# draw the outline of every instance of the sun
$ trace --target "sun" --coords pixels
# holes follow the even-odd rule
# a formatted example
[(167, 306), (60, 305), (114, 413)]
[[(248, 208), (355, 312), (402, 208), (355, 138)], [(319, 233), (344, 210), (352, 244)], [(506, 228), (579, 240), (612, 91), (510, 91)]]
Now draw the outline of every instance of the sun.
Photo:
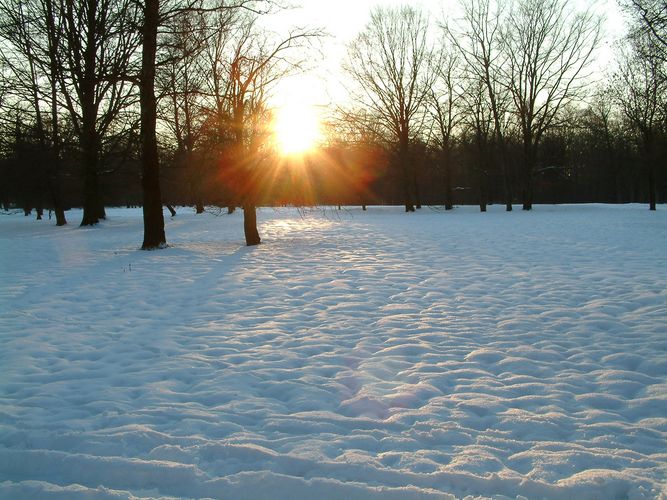
[(321, 139), (320, 120), (316, 108), (310, 105), (295, 103), (288, 103), (278, 109), (276, 112), (274, 124), (274, 133), (277, 146), (281, 154), (285, 156), (302, 154), (314, 148)]

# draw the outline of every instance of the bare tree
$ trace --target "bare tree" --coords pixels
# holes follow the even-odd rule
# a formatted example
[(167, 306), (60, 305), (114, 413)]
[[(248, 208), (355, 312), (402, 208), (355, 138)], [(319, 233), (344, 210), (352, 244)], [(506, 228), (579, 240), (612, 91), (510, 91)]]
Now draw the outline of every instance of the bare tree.
[[(56, 225), (61, 226), (67, 224), (60, 191), (60, 148), (58, 86), (59, 65), (58, 56), (60, 49), (61, 32), (60, 19), (56, 17), (53, 0), (20, 2), (12, 0), (3, 0), (0, 4), (1, 29), (0, 36), (5, 42), (0, 54), (4, 66), (10, 74), (13, 99), (16, 103), (27, 102), (32, 111), (38, 143), (43, 155), (47, 157), (45, 174), (52, 205), (56, 215)], [(50, 118), (48, 112), (41, 107), (49, 103)]]
[(339, 107), (326, 123), (325, 127), (328, 146), (326, 150), (326, 155), (330, 160), (331, 170), (336, 178), (345, 181), (346, 194), (354, 192), (358, 193), (358, 199), (362, 206), (362, 210), (367, 211), (367, 203), (378, 201), (377, 193), (374, 193), (370, 185), (382, 177), (379, 173), (386, 168), (388, 146), (381, 120), (376, 116), (369, 115), (368, 109), (348, 110)]
[(513, 193), (508, 151), (508, 108), (510, 97), (502, 69), (507, 61), (507, 56), (503, 49), (501, 30), (506, 18), (506, 11), (504, 3), (491, 0), (460, 0), (464, 16), (456, 30), (449, 31), (451, 41), (459, 50), (466, 64), (466, 68), (473, 85), (481, 81), (493, 121), (493, 131), (498, 152), (497, 159), (501, 167), (506, 208), (507, 212), (512, 210)]
[(592, 152), (589, 162), (599, 166), (597, 171), (604, 176), (597, 180), (599, 186), (607, 185), (610, 194), (607, 200), (617, 203), (623, 202), (626, 198), (622, 193), (628, 188), (624, 184), (624, 174), (631, 170), (625, 163), (623, 155), (619, 154), (621, 149), (621, 143), (625, 144), (630, 141), (625, 141), (619, 107), (615, 100), (616, 94), (613, 85), (606, 85), (596, 90), (588, 106), (582, 110), (579, 119), (582, 134), (578, 134), (585, 145)]
[(43, 0), (42, 4), (46, 21), (47, 49), (47, 59), (49, 87), (51, 100), (50, 104), (51, 122), (51, 152), (49, 172), (49, 184), (53, 200), (57, 226), (65, 225), (66, 221), (60, 186), (61, 145), (59, 108), (58, 103), (58, 82), (59, 66), (58, 53), (62, 36), (60, 27), (55, 15), (53, 0)]
[(160, 168), (156, 130), (157, 116), (157, 101), (155, 89), (156, 68), (158, 64), (158, 38), (160, 27), (174, 18), (188, 12), (210, 12), (241, 9), (258, 11), (269, 0), (237, 0), (208, 5), (202, 0), (191, 0), (170, 2), (165, 0), (136, 0), (140, 11), (137, 23), (139, 28), (141, 51), (141, 68), (139, 72), (138, 82), (140, 98), (140, 137), (141, 147), (144, 239), (141, 248), (147, 250), (159, 248), (166, 244), (162, 206), (162, 196), (160, 184)]
[(663, 129), (664, 111), (667, 94), (667, 81), (661, 76), (662, 68), (662, 58), (657, 54), (649, 58), (646, 46), (636, 47), (642, 40), (635, 37), (629, 49), (622, 53), (614, 84), (612, 88), (616, 99), (636, 135), (648, 180), (649, 206), (650, 210), (656, 210), (656, 163), (658, 162), (657, 143), (658, 138)]
[[(207, 39), (203, 56), (204, 61), (206, 78), (204, 83), (205, 91), (209, 97), (206, 111), (207, 117), (205, 135), (207, 158), (219, 166), (226, 150), (233, 145), (234, 141), (231, 124), (232, 120), (228, 92), (230, 84), (228, 62), (228, 53), (236, 43), (235, 39), (244, 24), (243, 13), (231, 10), (213, 12), (209, 17), (211, 34)], [(235, 209), (232, 191), (223, 183), (220, 187), (223, 199), (227, 202), (228, 214), (234, 213)]]
[(155, 92), (156, 58), (158, 45), (158, 30), (160, 23), (160, 0), (144, 0), (140, 3), (141, 15), (140, 25), (141, 39), (141, 67), (138, 80), (139, 84), (140, 104), (140, 137), (141, 151), (144, 237), (141, 249), (152, 250), (166, 245), (166, 237), (164, 227), (164, 218), (162, 210), (162, 197), (160, 183), (160, 169), (156, 131), (157, 113), (157, 102)]
[(233, 162), (232, 169), (236, 187), (234, 195), (238, 197), (244, 213), (244, 229), (246, 244), (250, 246), (259, 244), (261, 240), (257, 228), (256, 210), (262, 174), (262, 151), (266, 138), (265, 130), (267, 106), (266, 99), (272, 85), (292, 71), (301, 67), (300, 61), (289, 60), (288, 55), (296, 48), (303, 48), (302, 44), (322, 34), (317, 30), (298, 30), (290, 32), (285, 38), (276, 42), (268, 34), (256, 29), (255, 19), (250, 19), (241, 29), (228, 65), (228, 80), (227, 95), (233, 140)]
[(486, 83), (481, 80), (468, 80), (462, 96), (467, 110), (462, 119), (463, 133), (463, 141), (468, 150), (468, 161), (477, 178), (478, 199), (481, 212), (486, 212), (489, 201), (489, 179), (492, 169), (494, 145), (497, 138), (493, 112), (488, 97), (488, 89)]
[(648, 41), (652, 47), (653, 57), (659, 57), (663, 62), (667, 61), (667, 2), (664, 0), (620, 0), (621, 5), (633, 16), (635, 23), (631, 28), (630, 35), (631, 38), (637, 38), (645, 40), (644, 45)]
[(537, 159), (538, 146), (544, 134), (554, 123), (564, 106), (581, 97), (581, 90), (591, 83), (586, 71), (600, 42), (601, 20), (590, 10), (578, 12), (573, 10), (571, 0), (519, 0), (513, 7), (502, 30), (502, 39), (506, 62), (501, 69), (505, 75), (502, 81), (510, 91), (513, 103), (512, 110), (519, 125), (523, 147), (522, 178), (522, 201), (524, 210), (531, 210), (533, 202), (533, 176)]
[(59, 74), (60, 91), (81, 146), (84, 176), (84, 211), (81, 225), (94, 225), (104, 216), (104, 209), (99, 191), (98, 174), (101, 146), (101, 140), (120, 111), (134, 102), (134, 89), (129, 80), (139, 40), (134, 29), (137, 12), (133, 0), (77, 0), (59, 3), (57, 15), (63, 18), (63, 35), (59, 61), (61, 70)]
[(452, 154), (455, 138), (455, 131), (463, 117), (461, 106), (463, 98), (463, 92), (461, 86), (462, 75), (459, 55), (450, 50), (447, 46), (446, 37), (441, 44), (440, 53), (434, 61), (435, 80), (429, 94), (429, 112), (432, 122), (432, 132), (431, 136), (437, 147), (440, 165), (443, 174), (444, 182), (445, 209), (450, 211), (453, 207), (452, 166)]
[(369, 23), (348, 49), (348, 59), (343, 68), (359, 87), (352, 92), (352, 97), (358, 107), (371, 109), (371, 114), (381, 117), (381, 123), (395, 148), (397, 162), (403, 177), (405, 208), (406, 212), (415, 210), (415, 204), (419, 205), (415, 165), (410, 163), (410, 143), (421, 131), (426, 104), (434, 78), (431, 66), (431, 50), (428, 43), (428, 20), (422, 12), (408, 6), (394, 8), (377, 8), (372, 11)]
[(205, 83), (208, 78), (207, 69), (203, 64), (203, 56), (208, 39), (209, 28), (206, 24), (207, 19), (203, 12), (187, 12), (172, 21), (165, 62), (159, 69), (158, 78), (162, 99), (159, 111), (162, 122), (171, 133), (175, 142), (174, 160), (181, 170), (187, 170), (191, 193), (197, 213), (201, 214), (204, 210), (203, 193), (203, 163), (197, 149), (202, 138), (206, 116), (204, 110), (206, 106)]

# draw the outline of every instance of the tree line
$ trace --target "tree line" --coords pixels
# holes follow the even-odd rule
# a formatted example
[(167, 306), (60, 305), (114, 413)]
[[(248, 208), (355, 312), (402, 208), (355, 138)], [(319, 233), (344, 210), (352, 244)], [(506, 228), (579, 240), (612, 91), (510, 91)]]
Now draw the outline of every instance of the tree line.
[(271, 0), (0, 0), (0, 201), (4, 207), (55, 211), (57, 225), (66, 224), (65, 211), (69, 206), (83, 206), (82, 225), (92, 225), (105, 217), (104, 205), (142, 205), (144, 213), (144, 249), (165, 245), (163, 206), (192, 205), (200, 214), (206, 205), (243, 209), (246, 244), (258, 244), (256, 206), (286, 204), (402, 204), (408, 212), (429, 203), (452, 209), (455, 204), (478, 203), (483, 212), (491, 202), (531, 210), (534, 202), (648, 202), (652, 210), (667, 196), (666, 146), (667, 102), (665, 63), (667, 56), (667, 4), (658, 0), (620, 0), (628, 19), (628, 33), (616, 51), (616, 64), (601, 77), (593, 73), (602, 38), (602, 19), (591, 9), (581, 9), (571, 0), (459, 0), (459, 13), (436, 23), (415, 7), (375, 8), (365, 28), (350, 45), (342, 68), (349, 95), (347, 103), (330, 110), (324, 145), (298, 159), (280, 158), (272, 141), (271, 89), (283, 78), (304, 68), (311, 44), (324, 34), (316, 29), (297, 29), (279, 36), (268, 31), (264, 21), (278, 6)]
[(665, 90), (665, 52), (667, 3), (655, 0), (633, 0), (621, 4), (630, 19), (629, 34), (617, 48), (617, 66), (600, 77), (594, 73), (595, 60), (602, 41), (602, 18), (593, 11), (566, 0), (460, 0), (460, 15), (443, 21), (433, 30), (427, 14), (409, 6), (375, 10), (368, 25), (351, 46), (345, 70), (355, 85), (352, 92), (354, 106), (342, 111), (343, 130), (362, 141), (372, 140), (391, 153), (406, 211), (413, 211), (424, 202), (442, 204), (448, 210), (457, 202), (478, 203), (483, 212), (488, 203), (503, 203), (510, 212), (516, 202), (525, 210), (531, 210), (534, 202), (612, 202), (649, 201), (651, 210), (667, 193), (665, 154), (666, 95)]
[[(216, 185), (229, 208), (244, 207), (247, 244), (259, 243), (255, 218), (257, 199), (256, 175), (265, 161), (269, 87), (298, 66), (298, 48), (320, 33), (299, 28), (278, 39), (260, 26), (260, 20), (276, 7), (271, 0), (142, 0), (1, 0), (0, 5), (0, 51), (2, 127), (2, 202), (33, 209), (53, 208), (59, 226), (66, 223), (64, 209), (71, 205), (83, 206), (82, 226), (93, 225), (105, 217), (104, 204), (125, 201), (142, 205), (145, 220), (143, 249), (157, 248), (165, 244), (163, 203), (174, 203), (163, 195), (164, 184), (187, 185), (187, 198), (202, 212), (206, 185), (206, 169), (215, 171)], [(179, 172), (169, 178), (169, 169)]]

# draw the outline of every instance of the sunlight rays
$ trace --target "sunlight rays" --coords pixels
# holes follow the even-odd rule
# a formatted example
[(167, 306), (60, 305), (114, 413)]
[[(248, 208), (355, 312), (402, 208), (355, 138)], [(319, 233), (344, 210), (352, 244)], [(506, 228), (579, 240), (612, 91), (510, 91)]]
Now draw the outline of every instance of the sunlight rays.
[(279, 153), (284, 156), (290, 156), (303, 154), (314, 149), (322, 139), (322, 135), (320, 120), (315, 106), (294, 102), (289, 102), (277, 109), (273, 125), (276, 144)]

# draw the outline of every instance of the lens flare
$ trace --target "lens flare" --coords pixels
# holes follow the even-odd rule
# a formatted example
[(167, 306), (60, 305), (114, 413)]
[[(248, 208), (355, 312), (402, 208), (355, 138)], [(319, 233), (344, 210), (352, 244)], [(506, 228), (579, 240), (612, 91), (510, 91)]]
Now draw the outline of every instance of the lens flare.
[(277, 110), (274, 125), (274, 133), (277, 146), (282, 155), (288, 156), (302, 154), (307, 152), (313, 149), (321, 139), (320, 121), (316, 110), (313, 106), (309, 106), (294, 104), (289, 104)]

